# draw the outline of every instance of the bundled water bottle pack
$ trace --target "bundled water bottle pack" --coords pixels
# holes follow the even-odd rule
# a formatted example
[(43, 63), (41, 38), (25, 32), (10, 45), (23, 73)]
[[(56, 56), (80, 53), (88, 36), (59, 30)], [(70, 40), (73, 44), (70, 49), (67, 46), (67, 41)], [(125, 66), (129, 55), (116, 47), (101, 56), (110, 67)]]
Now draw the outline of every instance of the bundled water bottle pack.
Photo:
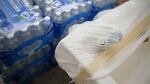
[(44, 72), (48, 70), (48, 69), (56, 64), (53, 54), (56, 46), (61, 39), (68, 34), (68, 29), (75, 24), (79, 24), (93, 19), (93, 18), (98, 12), (103, 10), (106, 9), (114, 8), (117, 4), (116, 5), (116, 0), (0, 0), (0, 66), (0, 71), (5, 81), (5, 82), (10, 83), (16, 82), (21, 83), (26, 83), (23, 81), (26, 81), (38, 76), (39, 75)]

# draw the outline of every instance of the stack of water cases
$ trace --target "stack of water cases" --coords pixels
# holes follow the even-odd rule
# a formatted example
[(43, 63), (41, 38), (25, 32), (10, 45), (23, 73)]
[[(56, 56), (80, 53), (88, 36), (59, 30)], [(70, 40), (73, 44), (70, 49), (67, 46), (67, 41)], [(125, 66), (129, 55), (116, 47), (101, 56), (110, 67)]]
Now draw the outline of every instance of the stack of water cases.
[(84, 22), (88, 20), (89, 20), (91, 8), (91, 4), (90, 2), (80, 1), (81, 2), (76, 1), (72, 1), (68, 0), (68, 3), (66, 0), (66, 2), (63, 0), (61, 1), (62, 5), (61, 4), (60, 8), (53, 10), (51, 15), (53, 15), (52, 20), (54, 23), (54, 35), (57, 39), (56, 38), (56, 43), (58, 39), (58, 42), (61, 38), (68, 34), (68, 30), (71, 26), (75, 24), (79, 24)]
[[(114, 0), (55, 0), (53, 1), (49, 0), (45, 0), (45, 5), (40, 5), (40, 6), (44, 12), (44, 15), (47, 15), (51, 17), (54, 24), (53, 28), (54, 32), (55, 42), (54, 40), (54, 45), (58, 45), (57, 44), (62, 38), (68, 34), (68, 31), (71, 26), (75, 24), (79, 24), (84, 22), (87, 21), (91, 21), (97, 13), (103, 10), (113, 8), (117, 5), (116, 2), (118, 1)], [(40, 3), (41, 2), (37, 3), (40, 4)]]
[(62, 38), (68, 34), (68, 32), (69, 28), (75, 24), (79, 24), (88, 21), (92, 20), (95, 15), (100, 11), (107, 9), (114, 8), (116, 5), (116, 0), (0, 0), (0, 65), (1, 73), (6, 82), (16, 82), (16, 80), (19, 84), (22, 83), (27, 83), (27, 80), (29, 80), (35, 77), (46, 71), (55, 64), (54, 55), (54, 50), (58, 43)]
[(35, 4), (32, 0), (0, 0), (0, 69), (2, 75), (5, 82), (8, 83), (13, 84), (17, 82), (18, 84), (25, 83), (25, 84), (29, 81), (34, 77), (37, 77), (41, 73), (48, 70), (54, 63), (52, 57), (50, 57), (54, 51), (53, 52), (51, 42), (53, 41), (52, 24), (51, 20), (49, 16), (43, 16), (39, 6)]
[(114, 8), (117, 4), (116, 5), (117, 0), (34, 0), (34, 1), (38, 6), (41, 10), (42, 11), (41, 14), (43, 16), (50, 16), (53, 23), (54, 23), (53, 28), (54, 36), (55, 38), (54, 43), (55, 47), (59, 41), (65, 36), (68, 34), (68, 30), (71, 26), (75, 24), (79, 24), (84, 22), (87, 21), (91, 21), (97, 13), (103, 10)]

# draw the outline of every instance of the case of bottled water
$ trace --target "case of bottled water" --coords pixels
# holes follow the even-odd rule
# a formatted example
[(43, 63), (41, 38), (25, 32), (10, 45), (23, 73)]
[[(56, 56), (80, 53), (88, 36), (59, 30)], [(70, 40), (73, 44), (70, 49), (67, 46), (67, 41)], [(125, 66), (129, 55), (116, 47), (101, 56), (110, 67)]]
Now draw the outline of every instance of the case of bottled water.
[(25, 81), (37, 76), (43, 72), (47, 70), (54, 65), (55, 65), (54, 58), (51, 54), (55, 51), (54, 50), (52, 43), (54, 36), (53, 38), (53, 33), (52, 26), (53, 24), (50, 17), (48, 16), (42, 16), (42, 12), (39, 6), (35, 4), (35, 2), (31, 0), (1, 0), (0, 3), (0, 14), (0, 58), (1, 66), (0, 64), (1, 70), (0, 71), (2, 75), (5, 82), (8, 83), (16, 82), (20, 84), (25, 83)]
[[(42, 19), (31, 24), (27, 24), (19, 26), (17, 27), (22, 28), (17, 30), (12, 34), (12, 31), (10, 34), (3, 36), (3, 37), (0, 41), (1, 46), (2, 44), (0, 51), (0, 60), (1, 60), (3, 64), (2, 68), (3, 67), (1, 71), (5, 78), (10, 80), (12, 78), (19, 80), (20, 78), (24, 77), (24, 74), (22, 73), (26, 73), (27, 74), (26, 70), (31, 71), (32, 71), (32, 66), (36, 65), (38, 62), (43, 60), (43, 62), (42, 63), (37, 65), (38, 66), (44, 65), (44, 63), (48, 63), (49, 67), (51, 67), (54, 62), (53, 63), (52, 51), (53, 47), (52, 43), (53, 39), (53, 35), (52, 28), (51, 29), (52, 24), (48, 15), (47, 17), (43, 18)], [(37, 71), (27, 75), (29, 76), (25, 78), (27, 78), (33, 74), (38, 73)], [(20, 74), (23, 74), (23, 75), (20, 76)], [(29, 69), (27, 68), (30, 67)], [(37, 69), (40, 67), (36, 68)], [(15, 75), (15, 78), (14, 77)], [(17, 78), (16, 77), (17, 75)]]
[(89, 18), (90, 16), (90, 12), (92, 7), (90, 6), (92, 5), (85, 2), (70, 1), (68, 0), (69, 1), (65, 3), (63, 0), (61, 0), (62, 6), (61, 6), (58, 8), (53, 10), (51, 16), (52, 14), (52, 20), (54, 23), (54, 35), (57, 39), (58, 37), (58, 41), (63, 37), (68, 34), (68, 28), (73, 25), (75, 24), (79, 24), (84, 22), (90, 20)]

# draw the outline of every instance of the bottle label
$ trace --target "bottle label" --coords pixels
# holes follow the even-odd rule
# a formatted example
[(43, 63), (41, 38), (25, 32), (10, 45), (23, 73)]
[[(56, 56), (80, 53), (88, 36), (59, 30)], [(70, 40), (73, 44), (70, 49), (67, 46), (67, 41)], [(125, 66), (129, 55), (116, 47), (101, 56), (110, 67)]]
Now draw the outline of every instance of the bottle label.
[(20, 6), (16, 6), (18, 5), (13, 1), (15, 0), (8, 0), (8, 1), (13, 8), (16, 12), (20, 12), (21, 11), (19, 7)]
[(6, 15), (6, 16), (11, 23), (17, 23), (21, 21), (25, 20), (31, 16), (31, 14), (26, 8), (24, 4), (21, 0), (0, 0), (0, 3), (1, 7), (0, 7), (4, 12)]

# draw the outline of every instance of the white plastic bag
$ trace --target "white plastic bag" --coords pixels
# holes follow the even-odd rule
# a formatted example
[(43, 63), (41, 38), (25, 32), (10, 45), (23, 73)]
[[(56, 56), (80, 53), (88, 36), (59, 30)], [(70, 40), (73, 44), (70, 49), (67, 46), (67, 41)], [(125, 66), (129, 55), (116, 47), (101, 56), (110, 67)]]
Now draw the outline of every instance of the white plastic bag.
[[(77, 28), (73, 31), (65, 38), (61, 41), (57, 47), (55, 57), (56, 55), (57, 62), (59, 63), (60, 67), (64, 69), (69, 75), (71, 78), (75, 78), (79, 73), (82, 68), (82, 67), (87, 65), (92, 61), (94, 60), (95, 56), (102, 53), (102, 51), (110, 47), (115, 43), (116, 43), (121, 40), (122, 36), (124, 37), (127, 33), (131, 31), (134, 26), (150, 15), (150, 1), (148, 0), (131, 0), (120, 6), (114, 9), (113, 9), (108, 13), (99, 18), (94, 21), (82, 24), (77, 26)], [(123, 61), (118, 61), (103, 68), (105, 69), (102, 70), (98, 70), (95, 74), (94, 73), (90, 79), (89, 77), (86, 81), (86, 84), (91, 84), (91, 81), (96, 81), (96, 83), (97, 84), (101, 84), (97, 81), (100, 80), (104, 77), (110, 73), (125, 60), (126, 57), (122, 57), (119, 59)], [(131, 47), (133, 48), (137, 48), (140, 44), (144, 38), (143, 36), (143, 39), (138, 41), (138, 45), (135, 45)], [(108, 43), (108, 45), (101, 46), (104, 44), (102, 43), (104, 43)], [(150, 33), (148, 32), (146, 35), (147, 35)], [(95, 83), (92, 82), (92, 84), (95, 84)], [(106, 42), (109, 41), (111, 42)]]

